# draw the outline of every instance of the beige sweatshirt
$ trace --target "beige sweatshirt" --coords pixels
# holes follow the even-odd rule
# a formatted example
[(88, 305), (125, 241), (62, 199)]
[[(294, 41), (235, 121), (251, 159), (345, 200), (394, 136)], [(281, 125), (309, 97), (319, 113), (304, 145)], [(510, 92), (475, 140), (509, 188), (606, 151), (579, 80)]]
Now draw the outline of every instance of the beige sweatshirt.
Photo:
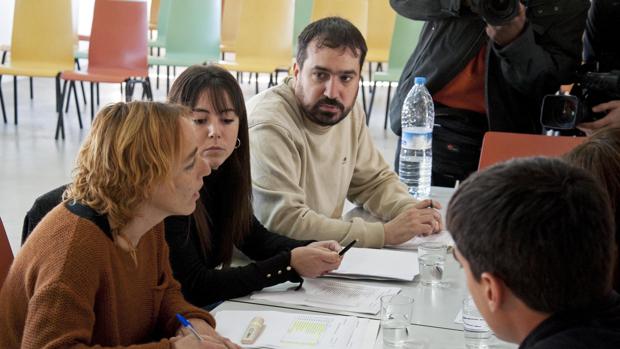
[(357, 217), (348, 222), (341, 219), (346, 198), (385, 221), (390, 220), (413, 205), (416, 201), (408, 194), (406, 186), (402, 184), (375, 147), (365, 124), (365, 117), (362, 107), (357, 103), (345, 119), (336, 125), (327, 127), (314, 124), (303, 115), (294, 94), (295, 79), (289, 77), (281, 84), (256, 95), (247, 102), (248, 106), (254, 214), (269, 230), (297, 239), (336, 240), (344, 244), (356, 238), (360, 240), (357, 246), (381, 248), (384, 244), (384, 231), (382, 222), (366, 222)]

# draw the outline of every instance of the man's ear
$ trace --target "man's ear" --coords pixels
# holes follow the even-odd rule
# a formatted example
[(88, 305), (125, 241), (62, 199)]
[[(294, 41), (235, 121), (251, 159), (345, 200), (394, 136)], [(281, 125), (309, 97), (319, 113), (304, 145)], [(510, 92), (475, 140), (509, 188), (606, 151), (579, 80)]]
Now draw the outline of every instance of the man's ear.
[(488, 272), (481, 273), (480, 282), (481, 287), (482, 285), (482, 291), (483, 301), (487, 302), (488, 309), (492, 312), (498, 311), (503, 305), (506, 300), (507, 292), (506, 286), (502, 280), (493, 274)]
[(293, 76), (297, 79), (300, 72), (301, 68), (297, 62), (295, 62), (293, 66)]

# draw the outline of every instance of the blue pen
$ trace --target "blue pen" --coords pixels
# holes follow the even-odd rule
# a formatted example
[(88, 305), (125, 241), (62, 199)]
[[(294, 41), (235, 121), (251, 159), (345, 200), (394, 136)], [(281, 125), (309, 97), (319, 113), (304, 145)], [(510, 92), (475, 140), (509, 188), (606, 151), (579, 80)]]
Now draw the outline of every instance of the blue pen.
[(203, 339), (200, 335), (192, 325), (185, 317), (178, 313), (176, 315), (177, 318), (183, 326), (191, 332), (198, 340), (202, 342)]

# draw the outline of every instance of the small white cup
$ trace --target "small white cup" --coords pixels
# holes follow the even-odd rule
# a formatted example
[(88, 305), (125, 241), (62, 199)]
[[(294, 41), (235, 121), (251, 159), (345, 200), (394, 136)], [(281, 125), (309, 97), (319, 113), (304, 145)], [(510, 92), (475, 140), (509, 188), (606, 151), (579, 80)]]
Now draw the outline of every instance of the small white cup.
[(424, 242), (418, 246), (418, 258), (420, 274), (420, 280), (421, 284), (429, 286), (440, 286), (443, 278), (445, 267), (445, 263), (447, 251), (447, 247), (445, 244), (438, 242)]

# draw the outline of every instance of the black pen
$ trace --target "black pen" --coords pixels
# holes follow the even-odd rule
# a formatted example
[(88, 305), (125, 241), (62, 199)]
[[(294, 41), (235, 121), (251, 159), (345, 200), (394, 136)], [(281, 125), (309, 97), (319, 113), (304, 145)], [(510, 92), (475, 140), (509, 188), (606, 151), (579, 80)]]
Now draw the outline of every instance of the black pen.
[(356, 239), (354, 239), (347, 245), (342, 249), (338, 252), (339, 256), (343, 256), (345, 252), (346, 253), (358, 240)]

